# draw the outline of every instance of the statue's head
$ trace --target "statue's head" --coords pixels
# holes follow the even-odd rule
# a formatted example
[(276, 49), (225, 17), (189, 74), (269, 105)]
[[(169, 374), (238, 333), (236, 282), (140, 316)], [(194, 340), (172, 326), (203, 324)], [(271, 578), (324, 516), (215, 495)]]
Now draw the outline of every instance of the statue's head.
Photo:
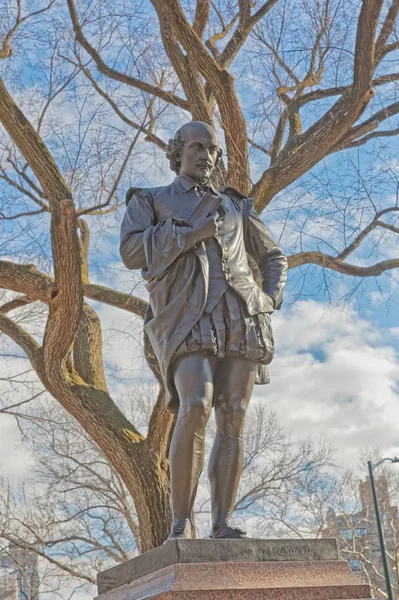
[(209, 124), (199, 121), (194, 121), (186, 124), (178, 129), (173, 139), (170, 140), (167, 149), (167, 157), (170, 162), (170, 166), (173, 171), (179, 175), (186, 175), (201, 183), (206, 183), (209, 179), (222, 154), (217, 135), (215, 131)]

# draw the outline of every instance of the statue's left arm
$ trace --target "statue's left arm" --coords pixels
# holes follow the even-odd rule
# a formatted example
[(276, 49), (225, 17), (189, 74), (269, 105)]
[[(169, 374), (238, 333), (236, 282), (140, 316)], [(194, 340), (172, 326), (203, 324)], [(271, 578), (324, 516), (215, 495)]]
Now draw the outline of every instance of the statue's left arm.
[(243, 203), (244, 239), (246, 248), (248, 252), (256, 262), (260, 270), (262, 290), (270, 296), (273, 300), (275, 309), (280, 309), (283, 297), (283, 290), (286, 283), (288, 266), (287, 259), (283, 252), (266, 227), (253, 207), (254, 201), (252, 198), (245, 198)]

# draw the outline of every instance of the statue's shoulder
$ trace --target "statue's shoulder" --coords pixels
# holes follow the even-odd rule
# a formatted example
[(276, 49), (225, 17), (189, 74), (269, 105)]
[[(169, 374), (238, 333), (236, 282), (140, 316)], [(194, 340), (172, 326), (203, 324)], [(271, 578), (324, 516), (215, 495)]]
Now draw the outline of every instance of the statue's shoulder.
[(145, 201), (149, 201), (152, 205), (155, 198), (160, 194), (161, 194), (171, 186), (160, 186), (158, 187), (154, 187), (150, 188), (144, 187), (133, 187), (129, 188), (126, 194), (126, 206), (134, 195)]
[(243, 194), (235, 188), (231, 186), (227, 186), (219, 190), (222, 193), (224, 193), (237, 200), (242, 200), (240, 201), (247, 199), (247, 196)]
[(230, 186), (228, 186), (218, 191), (228, 195), (231, 199), (238, 210), (242, 212), (244, 218), (246, 218), (251, 214), (256, 212), (254, 205), (255, 205), (255, 198), (247, 196), (243, 194), (235, 188)]
[(231, 199), (237, 210), (241, 212), (244, 211), (245, 213), (245, 209), (248, 198), (243, 194), (235, 188), (231, 186), (226, 186), (220, 190), (220, 192), (227, 195)]

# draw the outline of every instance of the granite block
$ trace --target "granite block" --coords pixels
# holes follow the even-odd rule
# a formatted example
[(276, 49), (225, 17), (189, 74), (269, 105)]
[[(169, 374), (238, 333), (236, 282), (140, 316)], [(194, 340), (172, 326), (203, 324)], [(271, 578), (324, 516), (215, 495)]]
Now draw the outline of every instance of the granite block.
[(338, 560), (323, 561), (293, 561), (193, 563), (176, 563), (99, 595), (98, 600), (147, 600), (156, 598), (160, 600), (259, 600), (335, 600), (362, 599), (370, 598), (369, 586), (351, 571), (347, 562)]
[(304, 539), (288, 540), (263, 539), (223, 540), (202, 539), (198, 540), (173, 540), (151, 551), (145, 553), (100, 573), (97, 578), (98, 590), (100, 594), (134, 581), (142, 577), (172, 565), (198, 563), (248, 563), (306, 561), (332, 561), (338, 559), (337, 543), (335, 539)]
[(233, 590), (205, 592), (173, 592), (154, 597), (146, 597), (145, 600), (264, 600), (349, 600), (371, 600), (368, 598), (359, 599), (358, 596), (348, 596), (339, 599), (334, 596), (328, 595), (324, 595), (324, 591), (315, 589), (310, 592), (305, 591), (298, 594), (296, 589), (289, 590), (284, 590), (281, 595), (278, 590), (274, 590), (270, 593), (263, 590)]

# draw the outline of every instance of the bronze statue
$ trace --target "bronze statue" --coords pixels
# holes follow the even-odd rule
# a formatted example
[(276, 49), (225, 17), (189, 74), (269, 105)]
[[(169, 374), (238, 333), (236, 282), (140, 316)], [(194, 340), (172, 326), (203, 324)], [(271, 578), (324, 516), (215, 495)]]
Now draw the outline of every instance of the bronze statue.
[[(269, 315), (281, 306), (283, 289), (286, 281), (287, 259), (253, 208), (253, 201), (230, 186), (217, 191), (211, 184), (211, 175), (222, 154), (216, 132), (204, 122), (190, 122), (180, 128), (169, 143), (167, 153), (171, 168), (178, 175), (170, 185), (154, 188), (131, 188), (126, 195), (127, 208), (121, 228), (120, 254), (127, 269), (141, 269), (149, 294), (149, 304), (144, 325), (159, 363), (166, 390), (167, 408), (178, 415), (169, 455), (170, 465), (173, 524), (169, 539), (193, 537), (192, 513), (198, 482), (204, 464), (204, 430), (214, 405), (217, 431), (210, 458), (208, 472), (211, 486), (212, 538), (244, 538), (247, 534), (230, 524), (243, 463), (243, 430), (245, 414), (255, 383), (268, 383), (267, 365), (273, 359), (274, 345)], [(262, 289), (256, 283), (248, 263), (247, 251), (259, 266)]]

